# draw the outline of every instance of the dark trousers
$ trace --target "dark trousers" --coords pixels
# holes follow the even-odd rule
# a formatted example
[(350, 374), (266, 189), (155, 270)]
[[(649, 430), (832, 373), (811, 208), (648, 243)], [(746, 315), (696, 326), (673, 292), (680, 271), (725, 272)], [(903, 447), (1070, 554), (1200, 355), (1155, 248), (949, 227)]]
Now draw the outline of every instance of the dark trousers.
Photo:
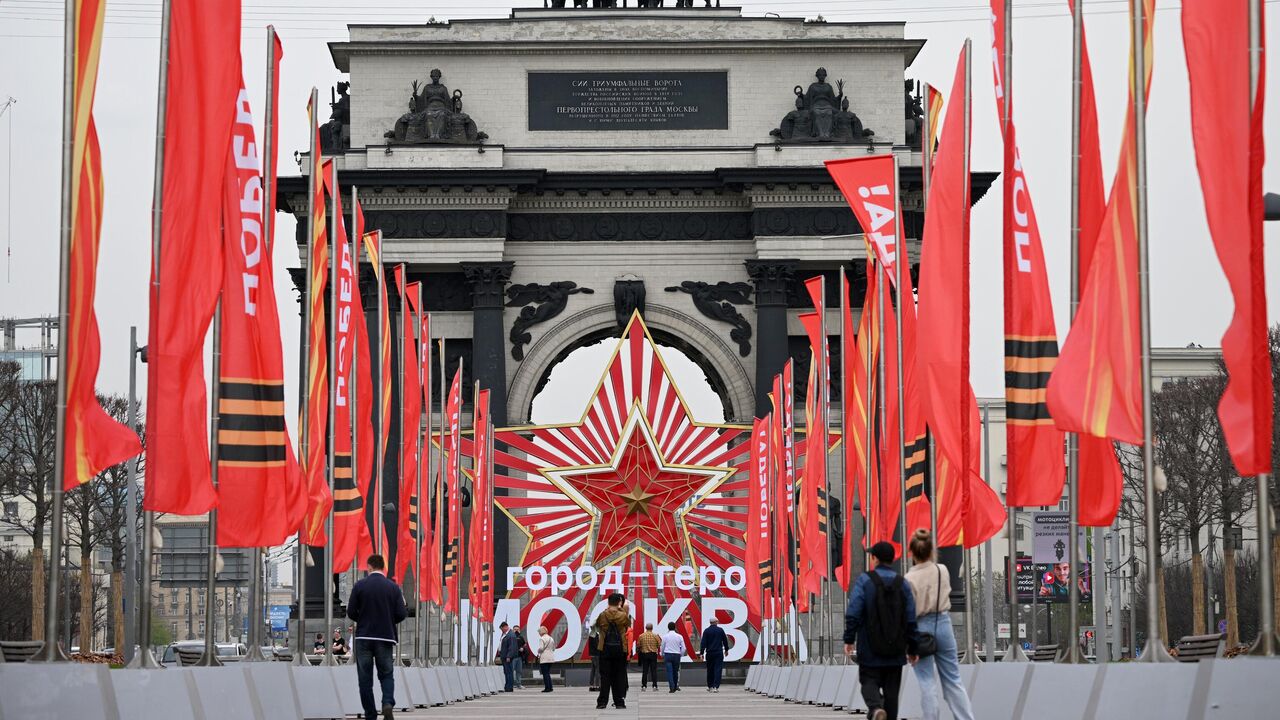
[(641, 671), (642, 688), (649, 684), (655, 689), (657, 688), (657, 653), (639, 653), (639, 659)]
[(504, 692), (513, 692), (514, 676), (514, 664), (512, 659), (503, 659), (504, 685)]
[(541, 662), (540, 665), (541, 674), (544, 685), (544, 690), (549, 692), (553, 690), (551, 677), (552, 671), (552, 663)]
[(858, 673), (862, 696), (869, 713), (880, 707), (886, 711), (889, 720), (897, 720), (899, 695), (903, 666), (877, 666), (859, 665)]
[(719, 688), (720, 686), (724, 661), (724, 657), (723, 653), (707, 653), (704, 658), (706, 664), (707, 678), (707, 688)]
[(394, 705), (394, 643), (380, 641), (360, 640), (355, 642), (355, 654), (359, 691), (366, 718), (372, 720), (378, 716), (380, 708), (375, 702), (373, 690), (373, 676), (375, 665), (381, 688), (381, 705)]
[(600, 689), (597, 698), (597, 707), (607, 706), (612, 689), (613, 701), (615, 706), (625, 706), (625, 700), (627, 688), (627, 679), (626, 675), (627, 661), (625, 657), (616, 658), (603, 657), (599, 658), (600, 677)]
[(682, 655), (677, 653), (664, 653), (664, 660), (666, 667), (669, 690), (675, 690), (679, 688), (679, 672), (682, 659)]

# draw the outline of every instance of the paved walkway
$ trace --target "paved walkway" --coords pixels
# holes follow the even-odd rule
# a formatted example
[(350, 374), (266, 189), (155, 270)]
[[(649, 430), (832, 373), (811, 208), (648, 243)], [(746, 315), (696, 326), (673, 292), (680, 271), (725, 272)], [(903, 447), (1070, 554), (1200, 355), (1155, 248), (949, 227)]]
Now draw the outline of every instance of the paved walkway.
[(539, 685), (526, 684), (526, 689), (437, 708), (420, 709), (412, 713), (397, 713), (395, 717), (416, 720), (434, 718), (489, 720), (493, 718), (555, 718), (561, 720), (583, 720), (593, 718), (608, 720), (687, 720), (692, 716), (700, 720), (748, 720), (774, 718), (805, 720), (821, 718), (827, 720), (837, 716), (830, 708), (796, 705), (746, 692), (741, 684), (723, 686), (720, 693), (707, 693), (704, 687), (689, 687), (676, 694), (669, 693), (663, 682), (658, 692), (639, 692), (639, 674), (632, 674), (626, 710), (595, 710), (595, 695), (582, 687), (557, 687), (553, 693), (543, 694)]

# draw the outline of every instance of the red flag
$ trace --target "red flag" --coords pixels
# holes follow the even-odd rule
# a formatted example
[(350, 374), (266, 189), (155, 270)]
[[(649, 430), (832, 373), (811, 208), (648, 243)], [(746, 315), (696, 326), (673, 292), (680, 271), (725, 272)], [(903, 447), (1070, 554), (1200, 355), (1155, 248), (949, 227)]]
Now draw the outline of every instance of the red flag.
[[(963, 146), (965, 102), (950, 103), (929, 192), (922, 250), (917, 335), (918, 342), (917, 363), (923, 384), (923, 407), (938, 448), (938, 546), (961, 544), (970, 548), (997, 534), (1004, 524), (1004, 508), (981, 476), (977, 404), (969, 381), (969, 171)], [(956, 68), (952, 97), (961, 97), (967, 62), (963, 49)]]
[[(1262, 197), (1264, 76), (1265, 63), (1260, 57), (1256, 96), (1250, 99), (1249, 6), (1244, 2), (1223, 4), (1189, 3), (1182, 7), (1182, 25), (1190, 82), (1192, 132), (1211, 236), (1235, 301), (1235, 312), (1222, 340), (1223, 359), (1230, 377), (1217, 410), (1233, 461), (1242, 477), (1272, 472), (1273, 390), (1268, 339)], [(1239, 112), (1252, 101), (1252, 113)]]
[[(372, 420), (374, 395), (373, 390), (371, 348), (360, 282), (358, 246), (353, 246), (354, 258), (351, 316), (355, 331), (355, 354), (354, 375), (356, 423), (356, 435), (354, 439), (356, 450), (356, 480), (361, 506), (358, 527), (358, 560), (375, 552), (375, 544), (367, 510), (375, 465), (376, 450)], [(353, 208), (353, 228), (359, 233), (363, 232), (363, 212), (358, 199)], [(356, 234), (353, 238), (360, 239), (364, 235)], [(373, 503), (376, 512), (376, 499)]]
[[(1002, 177), (1004, 201), (1003, 227), (1005, 362), (1007, 457), (1006, 504), (1019, 507), (1055, 505), (1061, 500), (1065, 471), (1063, 459), (1064, 435), (1054, 424), (1045, 402), (1046, 386), (1058, 354), (1057, 336), (1040, 233), (1027, 181), (1021, 162), (1012, 115), (1012, 102), (998, 62), (993, 64), (997, 113), (1003, 119), (1008, 106), (1009, 122), (1001, 125), (1004, 137), (1004, 171)], [(1005, 30), (1005, 0), (991, 0), (994, 57), (999, 57)]]
[(482, 622), (490, 615), (488, 593), (490, 565), (488, 554), (491, 538), (491, 512), (492, 502), (489, 496), (491, 449), (491, 419), (489, 413), (489, 389), (477, 391), (475, 403), (473, 422), (473, 508), (471, 524), (472, 535), (468, 559), (470, 580), (470, 595), (472, 599), (472, 611)]
[(263, 196), (249, 100), (242, 86), (238, 101), (233, 141), (223, 195), (224, 279), (222, 314), (218, 450), (219, 466), (217, 544), (221, 547), (262, 547), (280, 545), (297, 530), (305, 508), (296, 501), (301, 489), (300, 470), (287, 434), (281, 329), (274, 290), (272, 244), (263, 232)]
[(443, 575), (448, 596), (444, 608), (446, 612), (459, 613), (459, 561), (461, 557), (461, 513), (460, 490), (461, 430), (460, 426), (462, 370), (460, 366), (452, 381), (446, 406), (448, 436), (446, 444), (445, 482), (447, 487), (447, 530), (445, 534), (446, 550)]
[[(1143, 380), (1141, 373), (1137, 243), (1136, 191), (1137, 173), (1134, 138), (1135, 120), (1130, 102), (1117, 171), (1106, 210), (1073, 323), (1048, 386), (1048, 404), (1056, 424), (1063, 429), (1135, 444), (1142, 443), (1142, 402)], [(1143, 0), (1147, 11), (1143, 42), (1147, 51), (1152, 50), (1151, 29), (1154, 18), (1154, 0)], [(1152, 55), (1148, 52), (1144, 92), (1149, 93)]]
[(927, 112), (927, 128), (931, 151), (936, 151), (939, 126), (942, 117), (944, 105), (944, 98), (938, 89), (930, 85), (928, 89), (926, 114)]
[(770, 444), (772, 413), (763, 418), (755, 418), (753, 422), (749, 460), (748, 507), (747, 525), (744, 531), (745, 549), (744, 564), (747, 575), (746, 598), (749, 614), (763, 618), (762, 593), (766, 596), (772, 594), (773, 578), (771, 553), (770, 486), (770, 470), (769, 465), (772, 454)]
[(874, 249), (876, 257), (891, 283), (895, 282), (895, 264), (897, 260), (900, 225), (898, 221), (897, 168), (894, 155), (888, 154), (867, 156), (826, 162), (826, 168), (845, 198), (864, 232), (867, 243)]
[(158, 258), (153, 258), (148, 347), (148, 388), (146, 438), (148, 479), (143, 506), (150, 511), (189, 515), (205, 513), (216, 505), (217, 497), (210, 478), (208, 408), (203, 361), (204, 342), (222, 284), (223, 245), (221, 227), (222, 191), (240, 80), (240, 0), (221, 2), (176, 2), (170, 12), (162, 199), (162, 224)]
[(782, 373), (774, 377), (773, 389), (770, 395), (774, 409), (768, 416), (771, 420), (769, 449), (771, 454), (770, 465), (772, 469), (775, 524), (774, 541), (774, 562), (777, 592), (783, 599), (783, 615), (787, 612), (791, 597), (793, 576), (791, 568), (792, 548), (791, 522), (794, 493), (789, 493), (786, 483), (786, 461), (783, 451), (783, 419), (782, 400), (783, 386)]
[(306, 415), (305, 436), (307, 448), (302, 461), (307, 497), (302, 533), (305, 545), (322, 546), (326, 543), (325, 524), (332, 500), (325, 472), (326, 462), (326, 434), (329, 411), (328, 402), (328, 369), (326, 321), (324, 311), (329, 261), (323, 179), (329, 171), (330, 163), (318, 157), (321, 163), (313, 166), (313, 171), (319, 168), (313, 207), (312, 255), (307, 262), (311, 288), (307, 316), (309, 324), (308, 367), (308, 402), (303, 411)]
[[(846, 299), (842, 313), (843, 333), (843, 344), (841, 356), (842, 406), (842, 426), (845, 445), (845, 472), (844, 513), (851, 514), (856, 504), (864, 512), (867, 506), (862, 496), (866, 477), (868, 448), (866, 442), (867, 425), (872, 414), (871, 403), (867, 390), (866, 352), (869, 348), (870, 334), (866, 333), (867, 305), (865, 301), (862, 312), (862, 328), (855, 333), (847, 278), (842, 275), (841, 297)], [(841, 548), (842, 563), (835, 574), (843, 590), (848, 590), (852, 569), (851, 543), (846, 539)], [(874, 273), (868, 260), (868, 276), (874, 278)]]
[[(1082, 32), (1080, 144), (1078, 211), (1079, 228), (1078, 241), (1078, 266), (1081, 270), (1079, 281), (1082, 288), (1101, 232), (1106, 203), (1100, 148), (1096, 104), (1086, 38)], [(1108, 439), (1081, 434), (1077, 436), (1078, 453), (1079, 515), (1081, 526), (1111, 526), (1118, 511), (1123, 489), (1123, 478), (1112, 442)]]
[(406, 570), (412, 563), (421, 521), (418, 505), (417, 490), (419, 463), (417, 439), (422, 426), (422, 400), (419, 353), (415, 340), (415, 326), (420, 323), (421, 317), (419, 306), (420, 283), (405, 283), (404, 265), (398, 265), (395, 270), (397, 287), (400, 291), (403, 334), (401, 399), (402, 407), (398, 519), (399, 526), (396, 560), (396, 577), (402, 581), (406, 576)]
[(801, 563), (807, 592), (821, 593), (821, 580), (829, 575), (829, 554), (827, 545), (826, 460), (828, 440), (824, 422), (828, 412), (829, 352), (825, 330), (824, 282), (821, 275), (804, 282), (817, 312), (801, 314), (800, 318), (810, 342), (811, 356), (809, 386), (806, 396), (806, 434), (805, 453), (806, 461), (801, 490), (801, 542), (805, 560)]
[[(379, 297), (381, 301), (378, 306), (379, 350), (379, 436), (378, 457), (386, 458), (391, 420), (392, 392), (392, 340), (388, 308), (386, 279), (381, 254), (381, 230), (376, 230), (363, 234), (364, 248), (377, 280)], [(382, 497), (375, 498), (375, 512), (381, 512)], [(379, 478), (379, 494), (385, 478)]]
[(94, 304), (102, 216), (103, 186), (100, 150), (92, 112), (96, 87), (105, 5), (104, 0), (78, 0), (74, 5), (76, 32), (73, 144), (73, 176), (68, 301), (68, 325), (63, 335), (67, 364), (64, 473), (62, 480), (64, 491), (90, 480), (100, 472), (140, 453), (141, 445), (134, 430), (114, 420), (99, 404), (95, 388), (100, 358), (100, 340)]

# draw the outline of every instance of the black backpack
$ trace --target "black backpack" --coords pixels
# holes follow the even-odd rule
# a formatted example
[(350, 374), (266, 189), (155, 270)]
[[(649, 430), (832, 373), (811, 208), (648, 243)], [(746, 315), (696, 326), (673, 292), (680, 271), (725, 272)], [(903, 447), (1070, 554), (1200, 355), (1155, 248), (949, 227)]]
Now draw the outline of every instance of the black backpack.
[(615, 624), (609, 622), (604, 638), (602, 652), (603, 657), (615, 659), (625, 657), (625, 650), (621, 629)]
[(888, 585), (875, 570), (868, 574), (874, 587), (874, 592), (867, 606), (867, 632), (871, 650), (879, 657), (888, 659), (903, 656), (907, 650), (906, 635), (906, 604), (902, 577), (898, 574)]

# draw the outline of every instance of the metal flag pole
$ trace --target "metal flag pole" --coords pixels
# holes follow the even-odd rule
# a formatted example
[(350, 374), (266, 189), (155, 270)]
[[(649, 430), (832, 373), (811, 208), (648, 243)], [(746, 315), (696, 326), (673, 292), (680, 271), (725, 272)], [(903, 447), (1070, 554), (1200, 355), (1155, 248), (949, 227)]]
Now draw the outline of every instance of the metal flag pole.
[[(358, 362), (360, 353), (356, 351), (354, 340), (358, 329), (352, 328), (353, 343), (349, 373), (348, 388), (348, 401), (350, 425), (350, 462), (353, 484), (359, 498), (359, 478), (358, 412)], [(349, 239), (352, 265), (353, 296), (360, 298), (360, 245), (363, 232), (361, 227), (361, 232), (352, 232)], [(356, 221), (356, 213), (361, 212), (358, 200), (358, 188), (353, 185), (351, 189), (352, 224), (353, 231), (363, 224)], [(357, 579), (359, 560), (356, 551), (348, 568), (349, 588), (353, 589)], [(363, 302), (361, 302), (362, 314), (353, 321), (363, 324), (367, 335), (367, 321), (363, 311)], [(326, 626), (326, 634), (333, 629)], [(375, 542), (375, 553), (379, 552)], [(359, 522), (366, 522), (362, 516)], [(331, 643), (326, 637), (326, 641), (331, 647)], [(354, 648), (354, 635), (351, 642)], [(334, 664), (338, 663), (335, 656)], [(337, 590), (335, 577), (335, 591)], [(332, 655), (332, 651), (325, 654)]]
[[(439, 353), (439, 389), (440, 393), (439, 432), (437, 467), (439, 471), (433, 538), (440, 539), (434, 542), (433, 561), (441, 570), (432, 581), (441, 584), (443, 576), (443, 557), (439, 551), (447, 547), (443, 534), (447, 527), (444, 523), (444, 510), (447, 502), (448, 488), (445, 478), (445, 457), (444, 446), (445, 418), (447, 402), (446, 375), (446, 340), (442, 337), (438, 341)], [(444, 654), (445, 616), (443, 602), (443, 586), (439, 586), (441, 602), (437, 606), (436, 620), (438, 624), (436, 656), (438, 662), (443, 662)]]
[[(207, 560), (205, 586), (206, 594), (204, 644), (203, 654), (195, 665), (201, 667), (215, 667), (223, 665), (218, 658), (215, 644), (216, 604), (215, 600), (218, 553), (216, 544), (218, 511), (216, 507), (208, 512), (207, 539)], [(218, 487), (220, 450), (219, 445), (221, 384), (220, 370), (221, 360), (222, 303), (220, 296), (215, 307), (212, 325), (212, 359), (210, 373), (211, 378), (210, 427), (209, 453), (210, 457), (210, 478), (216, 494)]]
[[(127, 461), (126, 496), (126, 523), (125, 536), (126, 546), (124, 604), (127, 611), (124, 636), (124, 657), (127, 667), (132, 667), (139, 662), (139, 653), (149, 654), (149, 627), (142, 626), (138, 621), (139, 596), (146, 597), (150, 595), (150, 581), (144, 584), (138, 583), (138, 531), (137, 502), (139, 489), (137, 483), (139, 455)], [(137, 424), (137, 358), (139, 351), (136, 326), (130, 326), (129, 384), (127, 417), (126, 421), (129, 428), (136, 432)], [(135, 653), (135, 645), (140, 649)]]
[[(1079, 304), (1079, 278), (1078, 251), (1081, 228), (1079, 211), (1081, 154), (1080, 147), (1080, 126), (1082, 87), (1081, 67), (1082, 63), (1083, 0), (1075, 0), (1072, 4), (1073, 38), (1072, 129), (1071, 147), (1072, 151), (1070, 225), (1070, 313), (1073, 323)], [(1077, 433), (1067, 433), (1067, 483), (1069, 515), (1068, 559), (1069, 563), (1069, 641), (1060, 661), (1075, 665), (1085, 662), (1078, 645), (1079, 629), (1079, 556), (1078, 539), (1079, 525), (1078, 462), (1079, 454)], [(1006, 115), (1010, 106), (1006, 102)]]
[[(427, 493), (423, 493), (420, 475), (417, 515), (418, 535), (418, 546), (417, 555), (420, 565), (423, 552), (424, 534), (425, 528), (431, 527), (431, 537), (435, 537), (432, 515), (433, 500), (438, 492), (434, 482), (433, 464), (434, 454), (432, 450), (430, 440), (432, 429), (432, 408), (431, 399), (433, 388), (431, 353), (431, 337), (420, 337), (420, 351), (425, 361), (420, 364), (423, 369), (424, 408), (426, 441), (420, 441), (420, 456), (425, 454), (425, 461), (427, 465)], [(421, 638), (418, 655), (422, 667), (430, 667), (431, 610), (429, 601), (421, 597), (422, 590), (433, 578), (423, 578), (418, 581), (419, 604), (418, 609), (418, 628)], [(429, 313), (427, 327), (431, 326)], [(430, 549), (429, 542), (426, 549)]]
[[(839, 347), (841, 351), (842, 387), (851, 386), (845, 375), (845, 368), (852, 368), (853, 358), (847, 358), (846, 318), (851, 316), (849, 288), (843, 263), (839, 270), (840, 313), (839, 318)], [(846, 499), (849, 495), (847, 489), (850, 479), (847, 474), (848, 464), (848, 444), (851, 438), (849, 425), (846, 421), (850, 414), (849, 405), (852, 399), (848, 393), (842, 392), (841, 435), (839, 468), (842, 492)], [(842, 505), (842, 523), (847, 529), (843, 536), (846, 546), (840, 549), (843, 558), (848, 543), (855, 537), (852, 528), (853, 509), (851, 502), (848, 506)], [(833, 618), (832, 657), (843, 657), (846, 665), (849, 659), (837, 650), (841, 644), (835, 641), (835, 633), (840, 630), (840, 624), (837, 616)], [(856, 577), (850, 566), (844, 569), (849, 574), (850, 582)], [(852, 552), (847, 557), (851, 566), (852, 560)], [(827, 507), (831, 506), (830, 496)]]
[[(452, 650), (453, 657), (456, 665), (466, 665), (465, 660), (462, 656), (462, 628), (461, 621), (462, 609), (461, 594), (462, 596), (464, 560), (459, 540), (465, 534), (465, 526), (462, 515), (461, 501), (459, 501), (458, 519), (459, 531), (459, 538), (453, 539), (458, 545), (458, 552), (454, 553), (455, 559), (455, 584), (457, 597), (454, 601), (456, 608), (453, 619), (453, 626), (452, 639), (455, 644)], [(460, 495), (462, 481), (461, 464), (461, 443), (459, 438), (459, 447), (454, 449), (459, 458), (458, 476), (456, 488)], [(464, 360), (460, 356), (458, 376), (463, 376)], [(460, 393), (459, 400), (459, 415), (461, 416), (462, 404)]]
[(374, 268), (377, 285), (377, 309), (379, 340), (379, 373), (376, 410), (377, 415), (375, 449), (375, 466), (373, 484), (375, 534), (374, 540), (376, 553), (383, 556), (385, 562), (388, 550), (384, 545), (384, 505), (383, 484), (385, 468), (385, 438), (388, 429), (383, 422), (386, 410), (383, 404), (389, 404), (381, 389), (388, 379), (382, 377), (384, 366), (381, 361), (383, 344), (389, 345), (389, 339), (382, 337), (384, 328), (389, 329), (389, 323), (384, 324), (383, 319), (387, 316), (385, 267), (382, 262), (381, 232), (377, 238), (378, 256), (369, 260), (378, 264)]
[[(273, 182), (275, 159), (274, 135), (275, 115), (275, 84), (276, 62), (274, 50), (276, 35), (274, 26), (267, 25), (267, 63), (264, 120), (262, 188), (264, 198), (271, 198), (275, 190)], [(264, 613), (264, 547), (255, 547), (252, 552), (249, 597), (248, 650), (243, 662), (257, 662), (270, 660), (262, 652), (262, 621)], [(269, 255), (273, 250), (274, 213), (264, 213), (262, 220), (263, 239), (265, 252)]]
[[(320, 168), (317, 163), (319, 149), (316, 139), (315, 115), (318, 104), (318, 91), (314, 86), (311, 91), (309, 129), (310, 137), (308, 187), (308, 199), (305, 298), (303, 305), (303, 324), (301, 416), (299, 436), (300, 456), (309, 476), (309, 414), (311, 377), (310, 347), (313, 340), (311, 336), (311, 302), (313, 269), (310, 264), (314, 261), (315, 198), (319, 183)], [(298, 534), (297, 583), (298, 647), (292, 664), (302, 666), (311, 666), (306, 653), (306, 564), (310, 554), (305, 522)]]
[[(420, 413), (413, 427), (415, 450), (418, 461), (415, 466), (415, 503), (416, 526), (414, 534), (414, 560), (415, 574), (414, 578), (415, 616), (414, 666), (424, 666), (425, 647), (424, 636), (426, 605), (422, 595), (424, 580), (422, 576), (422, 541), (424, 533), (424, 510), (425, 506), (422, 478), (423, 453), (422, 414)], [(429, 337), (421, 335), (422, 326), (419, 322), (419, 337), (417, 370), (419, 391), (425, 390), (424, 395), (429, 398), (430, 384), (430, 376), (424, 377), (424, 364), (429, 368)], [(422, 286), (418, 286), (418, 307), (422, 308)], [(428, 313), (426, 327), (430, 328), (430, 317)], [(428, 362), (422, 362), (424, 354)], [(426, 412), (430, 410), (428, 401)]]
[(1145, 47), (1145, 0), (1132, 0), (1132, 25), (1134, 56), (1132, 84), (1136, 170), (1135, 214), (1136, 218), (1140, 314), (1143, 430), (1142, 456), (1145, 497), (1145, 522), (1147, 566), (1146, 588), (1147, 622), (1147, 645), (1139, 660), (1147, 662), (1174, 662), (1165, 647), (1160, 627), (1157, 579), (1160, 557), (1157, 534), (1158, 515), (1156, 506), (1155, 467), (1153, 440), (1151, 333), (1147, 206), (1146, 140), (1146, 107), (1145, 86), (1147, 62)]
[[(992, 542), (988, 539), (983, 545), (984, 580), (981, 596), (986, 644), (986, 662), (995, 662), (995, 642), (997, 633), (994, 618), (992, 590), (993, 585), (992, 566)], [(983, 449), (984, 478), (991, 478), (990, 453), (990, 420), (989, 415), (990, 405), (985, 402), (982, 406)]]
[[(338, 204), (341, 192), (336, 165), (331, 165), (333, 198), (328, 204), (330, 219), (328, 227), (330, 254), (330, 275), (329, 320), (330, 334), (334, 336), (328, 338), (328, 403), (330, 418), (328, 423), (327, 480), (331, 500), (325, 521), (326, 546), (323, 551), (324, 614), (323, 639), (327, 642), (333, 626), (334, 614), (334, 589), (335, 502), (331, 499), (335, 497), (336, 446), (336, 410), (338, 374), (337, 350), (339, 269), (341, 249), (336, 245), (336, 226), (344, 221), (338, 211)], [(330, 649), (323, 653), (322, 664), (326, 666), (337, 666), (336, 658)], [(352, 410), (348, 395), (348, 409)]]
[[(407, 429), (404, 420), (405, 395), (404, 390), (404, 346), (406, 319), (409, 313), (407, 296), (405, 292), (407, 288), (407, 274), (404, 263), (398, 263), (399, 316), (399, 327), (396, 336), (398, 340), (396, 354), (400, 359), (397, 377), (397, 390), (399, 401), (399, 448), (397, 500), (397, 513), (398, 523), (402, 513), (409, 513), (412, 509), (399, 506), (400, 491), (407, 480), (405, 477), (404, 460), (405, 441)], [(396, 643), (396, 664), (400, 663), (402, 652), (401, 643)], [(405, 550), (397, 544), (397, 559), (395, 573), (399, 573), (399, 554)], [(404, 576), (395, 579), (402, 584), (401, 590), (403, 595)]]
[[(970, 149), (972, 130), (971, 100), (972, 94), (972, 41), (966, 37), (964, 48), (965, 65), (964, 69), (963, 114), (963, 167), (965, 172), (966, 184), (964, 191), (964, 232), (965, 242), (963, 276), (964, 316), (969, 314), (969, 252), (968, 241), (970, 214), (968, 178), (971, 164)], [(962, 539), (960, 544), (962, 555), (962, 586), (964, 598), (964, 610), (963, 617), (965, 628), (966, 648), (961, 664), (976, 664), (977, 659), (973, 649), (973, 619), (971, 597), (971, 579), (969, 573), (969, 549), (966, 544), (967, 539)], [(969, 351), (968, 337), (962, 338), (964, 349), (962, 355), (963, 383), (969, 383), (968, 355)], [(967, 464), (967, 445), (965, 451), (966, 459), (964, 466)]]
[[(74, 139), (76, 48), (77, 39), (76, 14), (73, 5), (67, 4), (64, 14), (64, 53), (61, 203), (60, 218), (59, 319), (59, 331), (61, 338), (58, 343), (57, 362), (54, 470), (50, 483), (51, 487), (50, 570), (46, 581), (44, 644), (32, 660), (51, 662), (68, 660), (60, 642), (57, 627), (59, 614), (60, 574), (54, 566), (62, 550), (65, 456), (65, 440), (67, 397), (67, 354), (66, 329), (70, 327), (70, 260), (73, 230), (72, 221), (74, 174), (73, 167)], [(163, 94), (160, 103), (160, 113), (164, 111)]]
[(824, 300), (823, 311), (819, 318), (821, 346), (817, 349), (821, 354), (821, 381), (818, 388), (819, 410), (821, 414), (821, 452), (819, 460), (823, 465), (825, 504), (824, 552), (826, 556), (823, 566), (829, 570), (821, 580), (821, 600), (822, 616), (820, 620), (820, 659), (824, 664), (834, 660), (832, 637), (830, 578), (832, 568), (831, 557), (832, 553), (831, 490), (830, 474), (827, 464), (828, 439), (830, 434), (829, 402), (830, 368), (826, 319), (826, 278), (824, 274), (820, 278), (821, 296)]
[[(1262, 473), (1256, 476), (1258, 544), (1260, 601), (1259, 605), (1260, 635), (1249, 653), (1253, 655), (1268, 656), (1276, 655), (1280, 643), (1276, 638), (1273, 553), (1272, 536), (1274, 523), (1269, 495), (1270, 473)], [(1258, 98), (1257, 90), (1262, 58), (1262, 0), (1249, 0), (1248, 7), (1249, 18), (1250, 100), (1251, 116)]]
[[(864, 506), (863, 546), (864, 570), (871, 570), (871, 557), (868, 551), (871, 545), (873, 518), (871, 496), (873, 488), (872, 477), (875, 452), (874, 444), (874, 427), (876, 415), (873, 403), (876, 376), (873, 365), (879, 341), (871, 324), (872, 320), (868, 319), (867, 325), (868, 333), (871, 337), (866, 339), (865, 348), (866, 357), (865, 364), (866, 373), (865, 418), (866, 451), (863, 502)], [(867, 268), (867, 282), (879, 277), (878, 263), (874, 252), (870, 252), (870, 261)], [(865, 300), (862, 312), (866, 313)], [(867, 251), (871, 251), (870, 245), (865, 247)]]
[(900, 537), (903, 550), (901, 562), (903, 576), (909, 570), (907, 550), (910, 539), (908, 535), (906, 483), (907, 442), (905, 420), (905, 381), (903, 351), (903, 315), (909, 302), (913, 303), (912, 298), (904, 298), (902, 293), (903, 283), (902, 266), (910, 260), (901, 217), (900, 205), (897, 201), (899, 191), (898, 162), (896, 154), (893, 159), (894, 167), (894, 177), (895, 219), (897, 242), (895, 246), (894, 274), (896, 306), (895, 319), (895, 371), (897, 379), (896, 401), (898, 405), (898, 441), (900, 506)]
[[(479, 477), (480, 468), (479, 463), (484, 459), (478, 443), (481, 435), (476, 411), (479, 407), (480, 382), (476, 379), (473, 383), (473, 411), (472, 418), (473, 452), (472, 496), (471, 525), (474, 527), (480, 494), (477, 490), (476, 481)], [(467, 594), (469, 602), (468, 624), (468, 664), (474, 665), (478, 659), (479, 655), (478, 609), (475, 602), (476, 598), (472, 592), (477, 589), (468, 576)], [(472, 566), (469, 573), (475, 573), (478, 569)], [(471, 541), (474, 546), (475, 538), (471, 536)], [(471, 645), (475, 645), (473, 654)]]

